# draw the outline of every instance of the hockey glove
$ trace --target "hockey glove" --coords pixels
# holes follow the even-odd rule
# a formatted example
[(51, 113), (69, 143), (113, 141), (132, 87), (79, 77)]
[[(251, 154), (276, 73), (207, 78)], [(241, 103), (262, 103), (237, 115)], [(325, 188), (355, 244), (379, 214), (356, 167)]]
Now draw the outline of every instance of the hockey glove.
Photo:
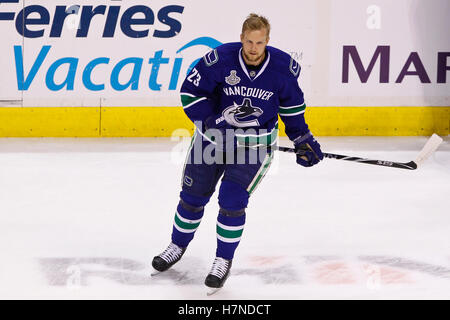
[(315, 139), (310, 131), (304, 135), (299, 137), (294, 140), (294, 144), (296, 153), (296, 162), (301, 165), (305, 167), (310, 167), (316, 164), (324, 158), (323, 154), (321, 150), (320, 145)]
[(234, 131), (229, 125), (222, 117), (213, 116), (205, 119), (205, 133), (213, 142), (216, 146), (217, 150), (222, 151), (230, 151), (236, 149), (237, 142)]

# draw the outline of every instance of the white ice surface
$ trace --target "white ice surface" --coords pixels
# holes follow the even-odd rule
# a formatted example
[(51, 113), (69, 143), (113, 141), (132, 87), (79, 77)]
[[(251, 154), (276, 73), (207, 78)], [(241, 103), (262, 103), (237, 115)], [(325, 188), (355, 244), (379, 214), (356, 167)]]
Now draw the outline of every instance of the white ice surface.
[[(278, 153), (268, 175), (250, 199), (245, 230), (233, 263), (232, 274), (223, 290), (208, 298), (203, 282), (213, 260), (216, 246), (215, 223), (218, 209), (216, 192), (206, 208), (204, 219), (183, 259), (170, 270), (153, 278), (149, 277), (151, 259), (168, 245), (178, 196), (186, 143), (160, 138), (70, 139), (0, 139), (0, 299), (245, 299), (450, 299), (450, 138), (446, 137), (437, 152), (416, 171), (388, 168), (329, 159), (312, 168), (304, 168), (297, 165), (292, 154)], [(371, 137), (339, 138), (323, 137), (318, 139), (324, 151), (370, 158), (406, 162), (414, 159), (426, 141), (426, 137)], [(290, 145), (286, 139), (282, 139), (281, 145)]]

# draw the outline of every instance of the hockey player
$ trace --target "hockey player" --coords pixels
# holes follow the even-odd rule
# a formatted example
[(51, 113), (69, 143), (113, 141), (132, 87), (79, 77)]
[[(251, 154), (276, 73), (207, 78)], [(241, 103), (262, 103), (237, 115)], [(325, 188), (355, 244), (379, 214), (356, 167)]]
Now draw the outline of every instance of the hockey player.
[[(158, 271), (164, 271), (180, 260), (201, 222), (205, 206), (214, 192), (218, 181), (222, 176), (218, 197), (220, 208), (217, 219), (217, 247), (215, 260), (205, 282), (208, 287), (221, 288), (229, 274), (234, 254), (242, 236), (249, 198), (266, 174), (273, 157), (272, 147), (277, 142), (278, 114), (285, 125), (285, 131), (297, 150), (303, 150), (304, 156), (297, 155), (296, 162), (305, 167), (313, 166), (323, 159), (319, 143), (315, 140), (304, 120), (305, 105), (303, 93), (298, 84), (300, 65), (289, 55), (273, 47), (268, 46), (270, 27), (267, 18), (251, 13), (243, 23), (240, 42), (224, 44), (206, 54), (189, 73), (181, 88), (181, 101), (186, 114), (196, 127), (194, 136), (187, 157), (182, 177), (182, 189), (173, 224), (171, 242), (167, 249), (153, 259), (152, 266)], [(254, 149), (258, 151), (255, 157)]]

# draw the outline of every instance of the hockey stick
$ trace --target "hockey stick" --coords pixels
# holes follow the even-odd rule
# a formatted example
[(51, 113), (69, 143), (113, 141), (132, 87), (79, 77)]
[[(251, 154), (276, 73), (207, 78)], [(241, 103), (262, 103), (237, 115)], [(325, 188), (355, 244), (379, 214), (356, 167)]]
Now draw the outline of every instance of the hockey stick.
[[(436, 150), (439, 146), (443, 140), (443, 139), (436, 134), (433, 134), (429, 139), (418, 155), (415, 160), (405, 163), (389, 161), (369, 159), (350, 156), (336, 154), (330, 153), (323, 153), (324, 157), (333, 159), (342, 160), (352, 161), (360, 163), (382, 166), (405, 169), (414, 170)], [(277, 149), (284, 152), (296, 153), (294, 148), (284, 147), (278, 146)], [(303, 154), (303, 152), (299, 151), (298, 154)]]

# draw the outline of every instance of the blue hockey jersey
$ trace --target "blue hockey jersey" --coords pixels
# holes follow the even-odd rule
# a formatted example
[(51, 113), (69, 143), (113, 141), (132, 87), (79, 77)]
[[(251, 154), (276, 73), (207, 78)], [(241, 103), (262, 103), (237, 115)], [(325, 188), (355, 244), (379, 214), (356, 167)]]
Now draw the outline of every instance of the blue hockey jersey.
[(278, 114), (285, 125), (285, 132), (291, 141), (309, 131), (304, 119), (305, 105), (303, 93), (298, 84), (298, 77), (300, 73), (300, 66), (290, 55), (276, 48), (267, 46), (265, 59), (259, 69), (254, 70), (246, 65), (242, 56), (242, 46), (241, 42), (223, 44), (211, 51), (202, 58), (188, 74), (181, 88), (180, 94), (183, 107), (186, 114), (194, 123), (204, 122), (209, 117), (216, 116), (228, 128), (236, 129), (236, 136), (239, 142), (252, 145), (271, 145), (276, 142), (278, 133)]

